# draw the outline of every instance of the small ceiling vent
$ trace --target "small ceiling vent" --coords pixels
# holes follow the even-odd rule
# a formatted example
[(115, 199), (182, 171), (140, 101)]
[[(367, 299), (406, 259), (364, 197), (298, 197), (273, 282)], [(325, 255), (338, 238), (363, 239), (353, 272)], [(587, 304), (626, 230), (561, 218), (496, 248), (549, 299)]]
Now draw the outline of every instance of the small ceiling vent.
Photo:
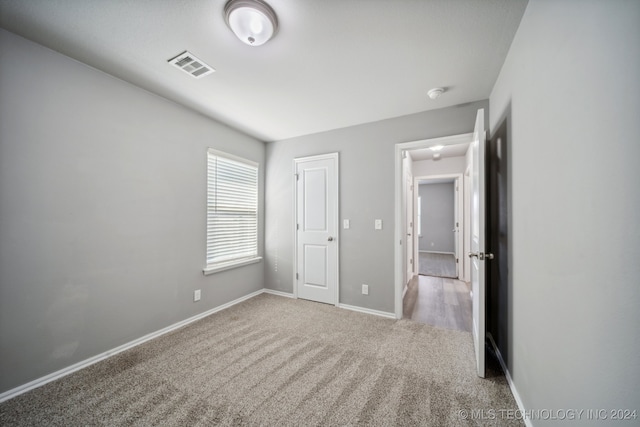
[(199, 59), (189, 52), (185, 51), (179, 55), (167, 61), (172, 64), (178, 68), (189, 74), (195, 78), (200, 78), (205, 76), (215, 71), (214, 69)]

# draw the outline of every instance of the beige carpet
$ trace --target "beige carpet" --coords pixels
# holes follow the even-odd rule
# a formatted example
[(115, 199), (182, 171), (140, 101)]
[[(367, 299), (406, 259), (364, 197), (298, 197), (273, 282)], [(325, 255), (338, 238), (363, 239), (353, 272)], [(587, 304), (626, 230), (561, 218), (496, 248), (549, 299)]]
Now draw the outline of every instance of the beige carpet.
[(213, 425), (428, 425), (439, 426), (520, 424), (505, 419), (465, 420), (466, 411), (483, 411), (517, 408), (504, 377), (499, 375), (482, 381), (475, 375), (472, 341), (469, 333), (436, 328), (404, 320), (397, 321), (340, 309), (327, 305), (263, 294), (61, 379), (0, 404), (0, 425), (57, 425), (61, 426), (118, 425), (204, 426)]

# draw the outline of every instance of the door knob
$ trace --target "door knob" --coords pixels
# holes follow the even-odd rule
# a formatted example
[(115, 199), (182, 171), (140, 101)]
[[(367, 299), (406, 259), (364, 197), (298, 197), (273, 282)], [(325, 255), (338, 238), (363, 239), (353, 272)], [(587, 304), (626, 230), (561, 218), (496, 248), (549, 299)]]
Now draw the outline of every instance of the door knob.
[(491, 253), (487, 253), (479, 252), (477, 253), (473, 252), (469, 252), (468, 254), (469, 258), (476, 257), (480, 260), (490, 260), (494, 259), (494, 255)]
[(335, 239), (332, 237), (328, 237), (328, 241), (332, 241)]

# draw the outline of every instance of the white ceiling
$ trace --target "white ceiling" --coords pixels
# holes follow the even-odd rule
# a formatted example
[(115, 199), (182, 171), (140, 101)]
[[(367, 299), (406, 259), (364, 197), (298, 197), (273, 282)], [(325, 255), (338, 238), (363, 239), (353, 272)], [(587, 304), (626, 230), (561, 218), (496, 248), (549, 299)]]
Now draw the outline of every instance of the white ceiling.
[[(440, 158), (444, 158), (465, 156), (470, 144), (469, 142), (459, 144), (443, 146), (442, 150), (436, 151), (440, 154)], [(416, 149), (410, 151), (411, 157), (413, 161), (419, 161), (433, 159), (433, 155), (437, 153), (429, 148), (422, 149)]]
[[(460, 104), (488, 98), (526, 6), (526, 0), (267, 0), (278, 16), (280, 28), (274, 39), (260, 47), (247, 46), (235, 38), (224, 22), (223, 11), (225, 0), (0, 0), (0, 26), (75, 59), (214, 118), (264, 141), (278, 140)], [(215, 68), (216, 72), (200, 79), (194, 79), (166, 62), (186, 49)], [(425, 95), (432, 87), (445, 87), (448, 91), (435, 102)]]

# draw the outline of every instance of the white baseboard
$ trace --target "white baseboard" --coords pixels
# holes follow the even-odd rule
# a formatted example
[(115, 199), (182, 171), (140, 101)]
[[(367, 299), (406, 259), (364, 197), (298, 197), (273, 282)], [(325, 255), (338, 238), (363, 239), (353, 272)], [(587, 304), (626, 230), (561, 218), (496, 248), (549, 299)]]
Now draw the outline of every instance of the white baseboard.
[[(526, 412), (522, 401), (512, 380), (510, 373), (494, 340), (491, 334), (487, 332), (487, 336), (492, 346), (500, 364), (505, 374), (507, 381), (521, 414), (525, 414)], [(527, 427), (534, 427), (530, 419), (523, 417), (523, 421)]]
[[(266, 293), (289, 298), (294, 298), (294, 294), (268, 289), (261, 289), (232, 301), (216, 307), (204, 312), (156, 331), (112, 349), (79, 362), (57, 371), (7, 391), (0, 394), (0, 403), (39, 387), (106, 359), (117, 354), (130, 349), (158, 337), (237, 304), (261, 294)], [(359, 307), (343, 304), (338, 304), (338, 307), (346, 309), (379, 316), (395, 319), (395, 314), (376, 310)]]
[(382, 311), (354, 306), (349, 305), (345, 304), (338, 304), (337, 307), (358, 312), (375, 315), (392, 319), (396, 319), (395, 313), (384, 312)]
[(232, 306), (263, 293), (265, 290), (261, 289), (232, 301), (219, 306), (154, 332), (110, 350), (84, 360), (62, 369), (12, 389), (0, 394), (0, 403), (56, 380), (122, 352), (137, 346), (172, 331)]
[(290, 298), (295, 298), (294, 294), (276, 290), (268, 289), (265, 288), (263, 291), (263, 293), (265, 293), (280, 296)]

